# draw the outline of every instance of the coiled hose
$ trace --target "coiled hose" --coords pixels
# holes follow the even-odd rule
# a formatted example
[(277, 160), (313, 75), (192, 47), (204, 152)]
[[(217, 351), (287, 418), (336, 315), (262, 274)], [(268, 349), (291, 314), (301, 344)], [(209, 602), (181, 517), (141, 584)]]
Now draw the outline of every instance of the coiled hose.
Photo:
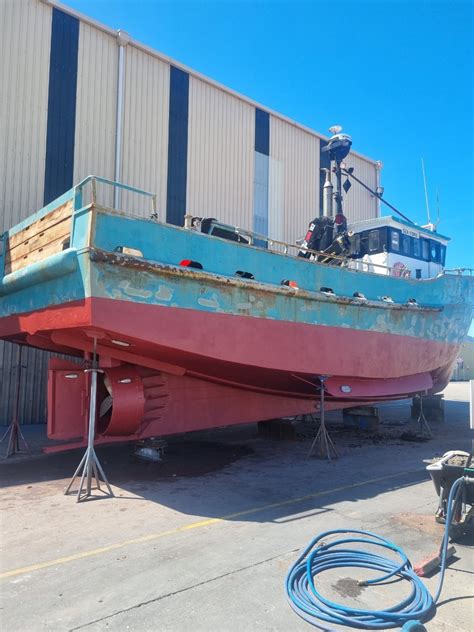
[[(334, 630), (326, 624), (335, 624), (371, 630), (399, 627), (412, 620), (424, 621), (434, 609), (442, 589), (446, 565), (446, 556), (449, 539), (449, 529), (455, 504), (464, 479), (461, 477), (455, 481), (451, 489), (448, 501), (445, 532), (441, 546), (441, 565), (439, 582), (434, 598), (430, 593), (422, 581), (415, 573), (410, 562), (402, 549), (389, 540), (368, 531), (338, 529), (324, 532), (315, 537), (302, 553), (288, 573), (285, 582), (287, 597), (290, 605), (297, 614), (309, 623), (323, 630)], [(409, 581), (411, 585), (411, 592), (409, 596), (392, 607), (385, 610), (368, 610), (353, 608), (338, 604), (322, 596), (315, 585), (315, 577), (324, 571), (343, 567), (357, 567), (380, 571), (382, 575), (374, 579), (358, 583), (362, 585), (379, 584), (395, 576)], [(380, 554), (345, 547), (354, 543), (373, 545), (394, 551), (400, 559), (395, 561)], [(325, 539), (336, 534), (349, 534), (353, 536), (324, 543)]]

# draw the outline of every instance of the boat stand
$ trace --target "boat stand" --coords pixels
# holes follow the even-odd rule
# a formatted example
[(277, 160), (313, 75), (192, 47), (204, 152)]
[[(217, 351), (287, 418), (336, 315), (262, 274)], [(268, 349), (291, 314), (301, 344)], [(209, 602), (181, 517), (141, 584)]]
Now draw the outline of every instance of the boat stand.
[[(68, 495), (76, 478), (80, 476), (80, 481), (79, 488), (77, 492), (77, 502), (96, 497), (92, 494), (93, 489), (100, 491), (104, 496), (115, 497), (94, 449), (95, 426), (96, 420), (97, 380), (97, 374), (103, 372), (97, 367), (96, 344), (97, 340), (94, 337), (94, 352), (92, 362), (92, 368), (83, 371), (91, 374), (90, 400), (89, 415), (88, 442), (87, 448), (68, 486), (65, 491), (65, 495)], [(96, 482), (95, 488), (92, 484), (94, 477)], [(101, 488), (101, 482), (104, 484), (107, 489)]]
[[(22, 432), (19, 420), (19, 410), (20, 390), (21, 380), (22, 360), (22, 353), (23, 349), (22, 345), (17, 345), (17, 358), (15, 390), (15, 397), (13, 401), (13, 411), (12, 420), (6, 431), (3, 435), (0, 441), (0, 444), (8, 439), (7, 447), (5, 455), (7, 459), (14, 454), (27, 453), (31, 454), (31, 451), (27, 442)], [(21, 447), (22, 443), (24, 447)]]
[(325, 380), (330, 376), (319, 376), (320, 384), (320, 425), (317, 433), (311, 445), (307, 458), (310, 458), (315, 450), (318, 457), (325, 458), (330, 461), (334, 458), (339, 458), (333, 442), (327, 430), (325, 422)]
[(425, 416), (423, 406), (423, 397), (420, 393), (415, 396), (419, 399), (419, 414), (416, 422), (419, 426), (419, 433), (421, 437), (426, 438), (433, 438), (433, 434), (430, 426), (428, 421)]

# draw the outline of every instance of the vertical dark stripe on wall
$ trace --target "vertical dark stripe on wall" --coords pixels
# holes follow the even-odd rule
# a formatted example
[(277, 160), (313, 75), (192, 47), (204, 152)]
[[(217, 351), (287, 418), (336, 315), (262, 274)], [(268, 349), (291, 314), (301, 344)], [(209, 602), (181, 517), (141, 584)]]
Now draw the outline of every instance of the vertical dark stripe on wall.
[(50, 58), (46, 148), (44, 194), (44, 204), (47, 204), (73, 186), (74, 152), (76, 105), (77, 71), (79, 31), (79, 20), (53, 7), (52, 16), (52, 24)]
[(323, 216), (323, 189), (326, 177), (326, 173), (322, 169), (326, 168), (330, 168), (330, 163), (329, 152), (322, 152), (323, 147), (324, 147), (329, 143), (321, 139), (320, 142), (320, 172), (319, 177), (320, 181), (319, 194), (319, 216)]
[[(268, 236), (269, 220), (268, 212), (269, 202), (269, 171), (270, 125), (270, 120), (269, 113), (256, 108), (255, 113), (255, 143), (254, 166), (254, 193), (253, 216), (253, 230), (257, 233)], [(267, 245), (266, 241), (261, 240), (254, 243), (263, 247)]]
[(269, 157), (270, 128), (269, 113), (256, 108), (255, 113), (255, 151), (256, 151)]
[(172, 224), (183, 226), (184, 216), (186, 212), (187, 164), (188, 130), (189, 82), (189, 74), (175, 67), (171, 66), (170, 71), (169, 129), (168, 144), (167, 204), (166, 221)]

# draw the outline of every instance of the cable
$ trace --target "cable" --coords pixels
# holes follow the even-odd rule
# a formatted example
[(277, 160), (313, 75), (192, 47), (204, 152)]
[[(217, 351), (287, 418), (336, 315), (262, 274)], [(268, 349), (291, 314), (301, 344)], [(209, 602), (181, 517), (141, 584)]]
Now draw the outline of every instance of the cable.
[[(402, 626), (409, 621), (426, 619), (434, 609), (442, 589), (446, 565), (446, 556), (449, 539), (449, 532), (453, 511), (464, 480), (462, 477), (455, 481), (450, 491), (447, 508), (446, 525), (440, 551), (441, 555), (440, 577), (436, 593), (434, 598), (417, 575), (403, 550), (391, 541), (368, 531), (338, 529), (324, 532), (315, 537), (301, 554), (288, 573), (285, 581), (286, 593), (290, 605), (297, 614), (309, 623), (323, 630), (334, 630), (324, 624), (335, 624), (370, 630), (376, 630)], [(328, 570), (343, 567), (357, 567), (380, 571), (382, 575), (375, 579), (357, 582), (361, 585), (379, 584), (395, 576), (409, 581), (411, 585), (411, 594), (394, 606), (385, 610), (369, 610), (353, 608), (338, 604), (322, 596), (315, 585), (315, 578), (321, 573)], [(395, 552), (399, 558), (398, 562), (379, 554), (345, 546), (353, 543), (373, 545)], [(336, 534), (355, 534), (363, 537), (348, 537), (330, 542), (324, 540)]]
[(414, 225), (416, 225), (414, 221), (409, 218), (400, 211), (394, 206), (388, 202), (364, 183), (364, 182), (359, 179), (348, 169), (342, 168), (341, 171), (347, 176), (353, 179), (369, 192), (392, 210), (394, 211), (404, 219)]

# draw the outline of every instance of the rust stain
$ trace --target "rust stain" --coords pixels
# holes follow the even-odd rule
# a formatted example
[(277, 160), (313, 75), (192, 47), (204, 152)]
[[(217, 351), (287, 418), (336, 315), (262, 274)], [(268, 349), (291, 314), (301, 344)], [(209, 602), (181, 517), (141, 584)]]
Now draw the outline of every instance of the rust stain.
[(427, 534), (437, 537), (441, 537), (444, 532), (444, 525), (437, 523), (435, 520), (434, 514), (419, 514), (406, 512), (406, 513), (394, 514), (392, 517), (394, 521), (400, 524), (411, 528), (421, 532)]
[[(202, 271), (197, 272), (190, 268), (182, 268), (172, 265), (160, 263), (154, 263), (119, 253), (106, 252), (96, 248), (88, 248), (90, 259), (95, 262), (101, 262), (137, 270), (141, 270), (153, 273), (181, 277), (188, 279), (194, 279), (218, 286), (221, 292), (230, 292), (236, 287), (250, 290), (249, 302), (254, 303), (257, 299), (253, 293), (258, 294), (262, 292), (289, 296), (324, 303), (337, 303), (343, 306), (360, 307), (360, 302), (350, 297), (327, 297), (319, 293), (302, 290), (291, 290), (275, 285), (260, 283), (253, 281), (249, 282), (236, 278), (230, 278), (224, 279), (213, 274)], [(378, 301), (368, 301), (364, 303), (364, 308), (370, 308), (385, 309), (392, 313), (396, 311), (405, 312), (412, 309), (405, 305), (395, 303), (389, 304)], [(418, 312), (437, 312), (442, 311), (442, 307), (420, 306)], [(264, 300), (268, 309), (268, 295)], [(384, 325), (389, 328), (388, 320)]]

